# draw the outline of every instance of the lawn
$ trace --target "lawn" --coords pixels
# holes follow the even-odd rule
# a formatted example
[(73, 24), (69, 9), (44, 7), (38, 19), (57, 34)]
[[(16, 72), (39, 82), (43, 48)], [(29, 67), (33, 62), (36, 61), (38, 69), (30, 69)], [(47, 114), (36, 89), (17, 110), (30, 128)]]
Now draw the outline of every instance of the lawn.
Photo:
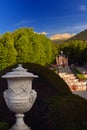
[(79, 80), (87, 80), (87, 78), (83, 75), (85, 74), (83, 74), (75, 67), (73, 68), (72, 69), (73, 72)]

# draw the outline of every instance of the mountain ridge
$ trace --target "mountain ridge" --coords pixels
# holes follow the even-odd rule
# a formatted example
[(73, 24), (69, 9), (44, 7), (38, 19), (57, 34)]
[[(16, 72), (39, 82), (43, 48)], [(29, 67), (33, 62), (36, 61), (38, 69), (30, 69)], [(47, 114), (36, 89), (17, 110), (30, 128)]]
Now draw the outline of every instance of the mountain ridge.
[(84, 30), (73, 36), (67, 39), (51, 39), (53, 43), (62, 43), (66, 41), (67, 42), (71, 40), (79, 40), (86, 41), (87, 39), (87, 29), (85, 30)]
[(82, 41), (87, 40), (87, 29), (85, 30), (84, 30), (80, 32), (76, 35), (72, 37), (69, 39), (67, 40), (84, 40)]

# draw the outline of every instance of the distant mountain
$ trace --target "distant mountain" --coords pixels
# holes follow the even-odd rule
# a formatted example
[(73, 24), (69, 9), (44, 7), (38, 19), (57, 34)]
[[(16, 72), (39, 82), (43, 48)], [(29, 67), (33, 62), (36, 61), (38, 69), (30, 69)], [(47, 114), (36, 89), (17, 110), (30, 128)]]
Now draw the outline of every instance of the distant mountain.
[(65, 33), (63, 34), (55, 34), (50, 37), (51, 40), (65, 40), (70, 38), (75, 35), (73, 34)]
[(87, 29), (81, 32), (69, 39), (70, 40), (87, 40)]
[(67, 34), (69, 33), (61, 34), (56, 34), (50, 37), (50, 39), (51, 39), (53, 43), (63, 43), (64, 41), (75, 40), (87, 40), (87, 29), (75, 35), (73, 34)]
[(54, 43), (62, 43), (66, 40), (61, 40), (58, 39), (54, 40), (50, 40)]

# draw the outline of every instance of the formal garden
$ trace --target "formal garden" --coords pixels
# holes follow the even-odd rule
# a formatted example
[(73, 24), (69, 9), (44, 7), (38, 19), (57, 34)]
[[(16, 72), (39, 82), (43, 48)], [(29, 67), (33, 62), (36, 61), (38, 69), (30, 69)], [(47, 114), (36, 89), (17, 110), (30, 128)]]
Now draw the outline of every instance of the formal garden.
[[(40, 77), (38, 78), (33, 80), (33, 84), (32, 85), (33, 89), (37, 92), (37, 98), (33, 106), (29, 112), (25, 113), (25, 115), (26, 115), (24, 119), (26, 124), (31, 127), (31, 130), (37, 130), (35, 129), (42, 130), (86, 130), (87, 128), (87, 100), (79, 96), (73, 94), (64, 80), (57, 74), (52, 70), (49, 69), (49, 65), (55, 63), (55, 56), (60, 53), (60, 50), (62, 50), (70, 56), (70, 61), (68, 62), (72, 63), (75, 62), (79, 60), (79, 55), (82, 56), (84, 51), (84, 58), (83, 62), (81, 56), (80, 59), (79, 65), (81, 63), (86, 62), (85, 47), (86, 47), (84, 44), (84, 48), (80, 49), (79, 42), (75, 42), (77, 46), (70, 46), (71, 47), (73, 51), (72, 52), (69, 48), (70, 43), (66, 45), (65, 43), (60, 45), (56, 45), (52, 43), (49, 38), (43, 35), (35, 33), (32, 29), (26, 28), (21, 28), (12, 32), (8, 32), (5, 34), (1, 36), (0, 41), (0, 130), (9, 130), (16, 120), (15, 117), (15, 113), (11, 112), (8, 108), (3, 97), (3, 93), (7, 88), (7, 80), (2, 78), (2, 76), (8, 72), (11, 72), (13, 68), (14, 68), (20, 63), (22, 64), (24, 68), (28, 69), (28, 72), (31, 72)], [(74, 54), (76, 50), (74, 52), (75, 47), (77, 47), (79, 53), (75, 54)], [(77, 57), (76, 61), (74, 60), (74, 56), (78, 56)], [(73, 53), (73, 57), (71, 59), (71, 57)]]

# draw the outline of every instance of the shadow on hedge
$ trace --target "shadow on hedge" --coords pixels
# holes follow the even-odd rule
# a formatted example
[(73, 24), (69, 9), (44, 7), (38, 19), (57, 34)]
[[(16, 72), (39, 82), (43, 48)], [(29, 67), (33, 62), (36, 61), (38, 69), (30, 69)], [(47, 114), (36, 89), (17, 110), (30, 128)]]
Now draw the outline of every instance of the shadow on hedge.
[[(56, 74), (51, 70), (50, 70), (47, 68), (40, 65), (29, 63), (23, 63), (23, 67), (28, 69), (28, 71), (38, 75), (40, 77), (38, 78), (33, 80), (33, 82), (32, 86), (37, 92), (37, 98), (32, 108), (29, 112), (25, 113), (25, 122), (30, 126), (32, 130), (37, 130), (35, 129), (42, 130), (82, 130), (87, 128), (86, 125), (87, 119), (86, 114), (87, 116), (87, 101), (84, 99), (78, 96), (72, 94), (69, 88), (65, 82)], [(4, 79), (0, 78), (0, 121), (4, 121), (9, 122), (9, 127), (11, 127), (15, 122), (14, 112), (13, 114), (7, 107), (5, 102), (4, 101), (3, 97), (3, 93), (7, 88), (7, 83), (6, 79)], [(14, 65), (7, 68), (0, 72), (0, 77), (10, 71), (18, 65)]]

